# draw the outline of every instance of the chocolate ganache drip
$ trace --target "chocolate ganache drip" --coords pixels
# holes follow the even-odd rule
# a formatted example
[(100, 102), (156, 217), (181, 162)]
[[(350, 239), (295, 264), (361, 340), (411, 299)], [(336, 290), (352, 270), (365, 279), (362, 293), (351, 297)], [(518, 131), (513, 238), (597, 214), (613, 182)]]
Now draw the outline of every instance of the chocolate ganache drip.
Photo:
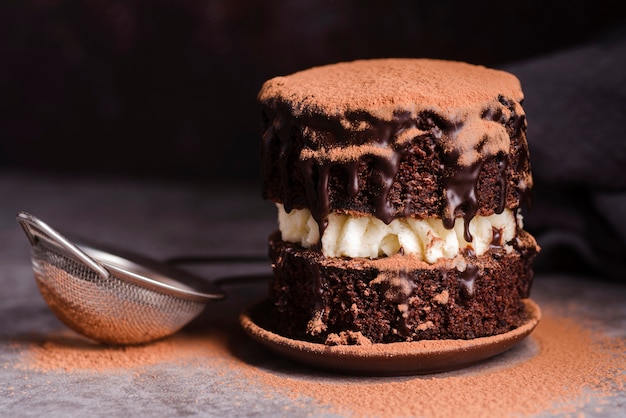
[[(468, 154), (462, 155), (460, 149), (455, 149), (447, 155), (447, 171), (444, 181), (446, 203), (442, 216), (444, 226), (450, 230), (454, 227), (456, 216), (461, 215), (464, 221), (464, 237), (466, 241), (471, 242), (473, 238), (469, 229), (469, 224), (478, 211), (477, 185), (481, 171), (486, 163), (490, 160), (495, 160), (497, 167), (496, 180), (499, 187), (499, 201), (494, 213), (502, 213), (506, 206), (508, 180), (506, 175), (508, 164), (504, 152), (509, 150), (511, 143), (506, 127), (506, 123), (512, 123), (516, 136), (523, 127), (523, 116), (517, 114), (515, 104), (500, 96), (497, 101), (501, 106), (488, 107), (481, 113), (479, 118), (474, 118), (470, 115), (460, 123), (452, 124), (447, 133), (455, 141), (461, 143), (466, 142), (465, 146)], [(456, 139), (460, 136), (467, 136), (467, 139)], [(473, 155), (473, 159), (467, 159), (466, 155)], [(468, 143), (472, 148), (467, 149)], [(476, 126), (481, 127), (477, 131)], [(464, 164), (459, 163), (463, 160)]]
[[(379, 191), (375, 197), (374, 208), (374, 215), (388, 225), (397, 215), (395, 209), (389, 200), (389, 193), (407, 148), (407, 144), (392, 144), (392, 140), (400, 132), (415, 126), (415, 121), (407, 114), (399, 114), (393, 124), (380, 121), (367, 114), (354, 114), (350, 123), (366, 125), (369, 129), (347, 133), (339, 120), (326, 120), (322, 123), (313, 118), (307, 120), (304, 126), (316, 126), (325, 125), (322, 137), (316, 144), (309, 140), (308, 147), (300, 156), (299, 165), (305, 180), (305, 186), (310, 212), (318, 224), (321, 237), (327, 225), (327, 218), (331, 210), (329, 187), (330, 174), (335, 167), (340, 167), (346, 175), (346, 191), (351, 198), (359, 194), (359, 170), (360, 162), (367, 158), (375, 179), (379, 184)], [(354, 155), (346, 155), (341, 158), (326, 158), (320, 155), (325, 147), (333, 148), (340, 144), (356, 143), (363, 148), (354, 152)], [(286, 164), (286, 159), (280, 164)], [(371, 138), (376, 138), (372, 143)]]
[[(480, 209), (477, 191), (479, 175), (487, 163), (495, 168), (495, 179), (499, 192), (499, 201), (494, 211), (500, 214), (506, 207), (508, 179), (507, 175), (508, 161), (506, 156), (511, 145), (509, 132), (524, 129), (523, 116), (516, 113), (515, 104), (500, 100), (498, 108), (465, 115), (454, 123), (429, 110), (413, 116), (408, 112), (397, 112), (392, 120), (381, 120), (367, 113), (361, 113), (332, 117), (316, 115), (293, 117), (277, 116), (289, 114), (284, 109), (267, 118), (264, 139), (264, 152), (276, 148), (276, 164), (282, 186), (282, 203), (287, 212), (292, 211), (294, 202), (292, 182), (300, 181), (304, 188), (307, 206), (318, 225), (321, 237), (327, 225), (329, 215), (333, 206), (330, 189), (331, 178), (344, 182), (344, 191), (350, 199), (360, 194), (360, 176), (370, 173), (367, 183), (376, 185), (377, 192), (370, 196), (373, 215), (388, 224), (398, 217), (410, 216), (410, 200), (406, 200), (403, 208), (395, 207), (390, 198), (390, 193), (401, 165), (407, 158), (423, 158), (414, 149), (417, 138), (429, 137), (438, 148), (442, 165), (441, 177), (443, 203), (441, 215), (444, 227), (452, 229), (458, 216), (464, 218), (464, 240), (472, 242), (469, 225)], [(298, 168), (302, 179), (295, 179), (293, 168)]]
[(451, 174), (445, 178), (445, 188), (446, 206), (444, 207), (442, 219), (444, 227), (451, 230), (454, 226), (457, 214), (461, 214), (464, 220), (464, 237), (466, 241), (471, 242), (473, 238), (469, 230), (469, 224), (477, 212), (478, 208), (476, 189), (478, 175), (483, 165), (481, 160), (467, 167), (456, 165)]

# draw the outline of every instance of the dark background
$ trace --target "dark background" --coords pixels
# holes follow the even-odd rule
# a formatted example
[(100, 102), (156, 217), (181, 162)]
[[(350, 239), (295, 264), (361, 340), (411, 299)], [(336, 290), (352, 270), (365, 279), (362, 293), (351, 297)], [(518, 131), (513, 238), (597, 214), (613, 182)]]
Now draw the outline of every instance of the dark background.
[(259, 178), (258, 149), (260, 134), (260, 117), (255, 100), (263, 80), (313, 66), (339, 61), (377, 57), (426, 57), (455, 59), (497, 67), (562, 50), (601, 36), (625, 20), (617, 1), (603, 0), (575, 3), (565, 0), (508, 2), (478, 1), (307, 1), (303, 0), (195, 1), (0, 1), (0, 168), (145, 177), (181, 178), (191, 181), (251, 180)]

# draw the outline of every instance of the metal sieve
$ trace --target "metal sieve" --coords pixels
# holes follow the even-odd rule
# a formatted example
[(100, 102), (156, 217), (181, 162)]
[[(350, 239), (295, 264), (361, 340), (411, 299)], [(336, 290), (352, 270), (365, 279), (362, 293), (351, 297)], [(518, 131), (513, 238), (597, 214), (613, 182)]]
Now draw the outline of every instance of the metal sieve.
[[(198, 315), (205, 307), (208, 302), (225, 298), (225, 294), (212, 284), (180, 269), (135, 254), (103, 251), (88, 245), (74, 244), (35, 216), (25, 212), (19, 212), (16, 219), (26, 233), (31, 245), (31, 259), (35, 277), (40, 292), (54, 314), (64, 323), (75, 331), (98, 342), (109, 344), (136, 344), (149, 342), (175, 333)], [(206, 292), (193, 289), (187, 283), (201, 283)]]

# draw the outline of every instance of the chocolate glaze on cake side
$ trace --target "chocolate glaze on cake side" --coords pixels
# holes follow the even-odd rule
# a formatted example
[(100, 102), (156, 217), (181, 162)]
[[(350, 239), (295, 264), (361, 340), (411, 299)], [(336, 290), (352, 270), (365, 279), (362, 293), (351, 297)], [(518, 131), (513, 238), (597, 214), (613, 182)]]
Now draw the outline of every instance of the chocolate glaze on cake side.
[[(308, 208), (323, 237), (330, 212), (359, 216), (374, 216), (388, 225), (396, 218), (441, 219), (445, 228), (453, 229), (457, 218), (462, 218), (464, 241), (473, 242), (469, 224), (476, 215), (487, 216), (509, 209), (516, 212), (529, 200), (532, 183), (526, 137), (526, 119), (521, 105), (523, 94), (518, 80), (511, 74), (464, 63), (433, 60), (387, 59), (344, 63), (319, 67), (267, 81), (259, 93), (264, 125), (262, 146), (263, 197), (283, 205), (285, 212)], [(319, 247), (305, 248), (282, 241), (279, 233), (270, 237), (270, 254), (274, 262), (275, 279), (270, 293), (276, 305), (278, 327), (287, 335), (316, 340), (336, 340), (336, 335), (360, 335), (372, 343), (431, 338), (468, 338), (508, 331), (524, 320), (521, 298), (528, 297), (532, 275), (532, 260), (538, 249), (532, 238), (518, 224), (516, 239), (504, 244), (500, 230), (494, 227), (491, 250), (477, 257), (468, 246), (456, 259), (429, 264), (404, 255), (401, 247), (397, 255), (375, 259), (350, 259), (323, 256)], [(358, 309), (358, 314), (348, 315), (341, 310)], [(487, 326), (488, 317), (500, 325)], [(279, 318), (288, 314), (292, 323)], [(368, 289), (362, 294), (355, 288)]]

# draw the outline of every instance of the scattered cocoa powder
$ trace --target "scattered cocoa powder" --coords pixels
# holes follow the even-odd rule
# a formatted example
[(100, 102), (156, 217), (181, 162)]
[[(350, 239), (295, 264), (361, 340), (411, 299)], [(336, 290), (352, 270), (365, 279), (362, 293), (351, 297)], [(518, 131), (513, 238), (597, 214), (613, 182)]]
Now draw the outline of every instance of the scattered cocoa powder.
[(573, 413), (593, 399), (600, 401), (611, 394), (624, 389), (626, 378), (623, 373), (626, 368), (626, 342), (609, 338), (592, 332), (571, 319), (549, 317), (544, 318), (533, 333), (532, 338), (538, 346), (537, 354), (526, 361), (484, 372), (454, 372), (397, 380), (385, 380), (381, 382), (349, 379), (341, 382), (321, 382), (264, 373), (260, 378), (262, 383), (295, 398), (302, 396), (312, 397), (329, 406), (336, 412), (357, 416), (411, 416), (448, 417), (452, 416), (481, 417), (496, 411), (498, 416), (530, 415), (543, 412)]
[(272, 397), (278, 394), (291, 398), (295, 405), (310, 405), (311, 400), (326, 411), (353, 416), (415, 416), (444, 417), (453, 416), (478, 417), (496, 411), (498, 416), (514, 416), (541, 413), (575, 414), (581, 407), (593, 401), (600, 408), (609, 396), (625, 389), (626, 343), (625, 339), (608, 336), (571, 316), (562, 316), (543, 307), (543, 319), (524, 343), (536, 347), (532, 354), (516, 361), (495, 362), (496, 366), (480, 365), (457, 371), (431, 375), (391, 378), (371, 378), (313, 374), (291, 373), (287, 370), (276, 371), (254, 367), (232, 353), (228, 345), (230, 336), (222, 332), (199, 335), (180, 334), (148, 345), (119, 348), (98, 346), (69, 332), (52, 335), (43, 342), (22, 347), (21, 361), (16, 367), (39, 372), (72, 373), (86, 372), (109, 373), (121, 370), (136, 370), (146, 366), (170, 362), (190, 364), (210, 361), (211, 366), (234, 372), (248, 385), (255, 385)]
[(68, 330), (50, 335), (42, 342), (29, 345), (22, 355), (21, 361), (17, 364), (16, 368), (46, 372), (58, 371), (75, 372), (108, 372), (118, 370), (139, 369), (143, 367), (164, 363), (192, 363), (196, 360), (205, 361), (208, 356), (226, 362), (232, 356), (227, 347), (227, 335), (217, 333), (202, 337), (192, 336), (183, 333), (148, 344), (128, 346), (102, 346)]

